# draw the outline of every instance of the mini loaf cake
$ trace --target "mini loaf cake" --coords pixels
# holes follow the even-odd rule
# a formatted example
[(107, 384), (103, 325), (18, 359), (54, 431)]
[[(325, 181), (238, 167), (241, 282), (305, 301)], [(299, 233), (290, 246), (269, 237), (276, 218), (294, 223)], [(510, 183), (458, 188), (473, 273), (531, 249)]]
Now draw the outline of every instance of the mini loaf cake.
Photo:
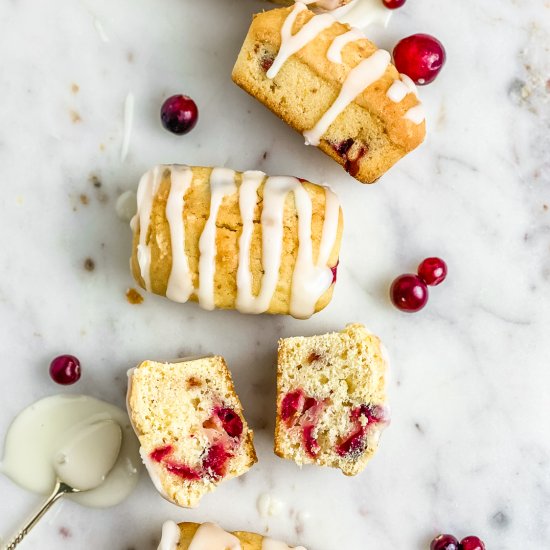
[[(205, 523), (201, 524), (186, 522), (178, 524), (172, 521), (166, 521), (162, 529), (162, 538), (157, 550), (294, 550), (286, 544), (258, 534), (247, 532), (227, 532), (217, 525), (212, 523)], [(306, 550), (303, 546), (293, 548), (295, 550)]]
[(408, 77), (401, 75), (391, 63), (389, 53), (379, 49), (358, 31), (338, 21), (329, 13), (315, 14), (299, 1), (294, 7), (271, 10), (255, 16), (233, 71), (233, 81), (260, 101), (291, 126), (304, 135), (307, 144), (315, 145), (343, 166), (348, 173), (363, 183), (372, 183), (388, 170), (392, 165), (422, 142), (425, 135), (424, 111), (418, 99), (415, 85)]
[(129, 373), (128, 402), (129, 415), (141, 445), (140, 452), (143, 461), (158, 491), (167, 499), (182, 507), (195, 507), (205, 493), (213, 490), (223, 480), (242, 475), (257, 461), (253, 443), (253, 435), (244, 418), (241, 404), (235, 392), (230, 374), (222, 357), (215, 356), (172, 363), (145, 361)]
[(131, 224), (134, 234), (131, 268), (136, 282), (145, 289), (178, 302), (197, 301), (204, 309), (233, 308), (246, 313), (270, 313), (289, 314), (298, 318), (306, 318), (325, 307), (332, 297), (343, 225), (342, 212), (336, 195), (328, 188), (291, 177), (268, 177), (262, 172), (252, 171), (241, 173), (225, 168), (208, 168), (181, 166), (157, 166), (142, 177), (138, 191), (138, 211)]
[(381, 341), (359, 324), (350, 324), (341, 332), (319, 336), (286, 338), (279, 341), (277, 385), (277, 414), (275, 438), (275, 453), (281, 457), (294, 460), (298, 464), (315, 464), (340, 468), (345, 475), (355, 475), (362, 471), (377, 449), (380, 433), (390, 420), (386, 405), (386, 384), (385, 379), (387, 362)]

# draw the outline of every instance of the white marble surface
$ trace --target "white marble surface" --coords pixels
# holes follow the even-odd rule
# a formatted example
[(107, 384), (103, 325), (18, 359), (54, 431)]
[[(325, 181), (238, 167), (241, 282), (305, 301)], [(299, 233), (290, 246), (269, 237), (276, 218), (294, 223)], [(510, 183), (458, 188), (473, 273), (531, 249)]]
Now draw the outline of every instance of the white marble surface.
[[(389, 48), (401, 37), (421, 30), (437, 35), (448, 49), (448, 64), (436, 83), (421, 90), (429, 116), (428, 141), (372, 187), (359, 185), (319, 151), (303, 147), (301, 138), (231, 83), (230, 70), (252, 13), (263, 5), (252, 0), (51, 0), (3, 0), (0, 4), (0, 151), (2, 263), (0, 269), (0, 404), (0, 435), (23, 405), (61, 390), (48, 379), (47, 365), (51, 356), (69, 351), (82, 359), (84, 374), (78, 385), (66, 391), (87, 393), (122, 405), (127, 369), (142, 359), (212, 351), (226, 356), (257, 438), (260, 462), (249, 474), (220, 488), (192, 512), (176, 508), (158, 496), (145, 475), (130, 500), (111, 510), (90, 510), (65, 502), (29, 536), (25, 548), (149, 550), (155, 548), (163, 520), (215, 520), (230, 528), (262, 531), (314, 550), (426, 550), (432, 536), (441, 531), (481, 535), (490, 550), (542, 550), (550, 547), (549, 328), (550, 318), (550, 2), (543, 0), (442, 1), (412, 0), (394, 16), (379, 44)], [(210, 313), (149, 296), (141, 306), (128, 305), (124, 292), (132, 284), (128, 271), (130, 231), (116, 216), (114, 202), (121, 191), (135, 188), (140, 173), (158, 162), (213, 164), (293, 174), (331, 182), (343, 200), (347, 225), (338, 285), (332, 305), (310, 321), (224, 312)], [(383, 337), (394, 361), (390, 393), (394, 422), (385, 434), (378, 454), (363, 475), (350, 480), (331, 470), (297, 467), (272, 455), (275, 345), (278, 337), (337, 329), (349, 321), (362, 321)], [(428, 255), (443, 255), (450, 267), (449, 281), (433, 291), (430, 305), (418, 315), (401, 314), (387, 302), (390, 281)], [(186, 137), (174, 137), (161, 129), (157, 112), (163, 98), (180, 91), (197, 99), (201, 115), (198, 127)], [(0, 534), (5, 536), (39, 499), (0, 477)], [(122, 163), (123, 105), (128, 92), (135, 95), (134, 127), (126, 160)], [(255, 501), (265, 493), (283, 502), (279, 515), (261, 519)], [(93, 259), (94, 271), (83, 269), (87, 257)]]

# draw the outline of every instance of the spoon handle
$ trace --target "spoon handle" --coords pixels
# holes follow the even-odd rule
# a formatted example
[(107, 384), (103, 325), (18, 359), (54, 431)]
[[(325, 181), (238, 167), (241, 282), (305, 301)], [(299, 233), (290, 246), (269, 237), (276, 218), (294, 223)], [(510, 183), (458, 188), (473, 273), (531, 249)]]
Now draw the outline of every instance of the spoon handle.
[(59, 480), (58, 480), (51, 494), (47, 499), (39, 510), (28, 520), (24, 526), (4, 548), (4, 550), (14, 550), (21, 542), (28, 533), (60, 497), (67, 493), (77, 492), (70, 487)]

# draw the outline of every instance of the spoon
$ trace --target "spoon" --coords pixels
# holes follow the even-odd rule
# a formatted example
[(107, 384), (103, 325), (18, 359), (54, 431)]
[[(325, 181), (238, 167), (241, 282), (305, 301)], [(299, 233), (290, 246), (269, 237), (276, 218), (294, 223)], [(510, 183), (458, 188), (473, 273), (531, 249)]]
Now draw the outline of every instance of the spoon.
[(9, 550), (14, 550), (28, 533), (59, 498), (67, 494), (73, 494), (94, 489), (101, 485), (114, 466), (119, 456), (122, 439), (121, 427), (111, 419), (94, 422), (74, 430), (68, 441), (55, 456), (53, 465), (56, 476), (56, 482), (52, 492), (39, 510), (28, 520), (24, 526), (4, 549)]

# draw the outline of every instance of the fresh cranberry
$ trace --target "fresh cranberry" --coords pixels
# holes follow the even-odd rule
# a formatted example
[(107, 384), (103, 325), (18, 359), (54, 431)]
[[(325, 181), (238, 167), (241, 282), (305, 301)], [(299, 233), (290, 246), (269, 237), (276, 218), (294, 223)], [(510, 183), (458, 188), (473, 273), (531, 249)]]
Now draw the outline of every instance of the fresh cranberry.
[(75, 383), (81, 378), (81, 370), (80, 361), (75, 356), (69, 355), (60, 355), (52, 360), (50, 364), (49, 371), (51, 378), (57, 383), (63, 385), (70, 385)]
[(445, 280), (447, 273), (447, 265), (442, 259), (435, 257), (430, 257), (422, 261), (418, 268), (418, 274), (423, 281), (428, 285), (432, 286), (436, 286)]
[(156, 449), (149, 454), (150, 458), (154, 461), (159, 463), (163, 461), (163, 459), (171, 453), (173, 449), (171, 445), (166, 445), (168, 446), (161, 447)]
[(238, 437), (242, 434), (243, 428), (243, 423), (241, 417), (230, 408), (222, 408), (217, 411), (217, 414), (221, 421), (224, 429), (229, 436), (234, 437)]
[(383, 3), (387, 9), (396, 9), (402, 7), (406, 2), (406, 0), (383, 0)]
[(335, 266), (331, 267), (332, 275), (333, 275), (331, 284), (335, 284), (337, 280), (337, 272), (339, 264), (339, 260), (338, 260)]
[(231, 454), (225, 449), (223, 445), (218, 443), (209, 448), (206, 456), (203, 460), (203, 467), (212, 478), (219, 478), (224, 476), (226, 472), (226, 466), (228, 461), (231, 457)]
[(320, 447), (316, 439), (313, 434), (315, 426), (309, 425), (304, 427), (302, 433), (304, 445), (307, 453), (313, 458), (317, 456), (320, 450)]
[(175, 95), (168, 98), (163, 104), (161, 110), (161, 120), (164, 127), (169, 131), (178, 135), (182, 135), (191, 131), (195, 126), (198, 120), (198, 108), (194, 101), (189, 97), (185, 95)]
[(413, 274), (405, 274), (396, 278), (393, 282), (390, 289), (390, 296), (393, 304), (399, 309), (406, 312), (415, 312), (421, 310), (426, 304), (428, 300), (428, 290), (427, 286), (421, 278)]
[(395, 47), (393, 51), (394, 62), (398, 71), (407, 75), (418, 85), (423, 85), (431, 83), (437, 76), (442, 68), (446, 60), (446, 52), (441, 42), (431, 35), (425, 34), (415, 34), (401, 40)]
[(469, 536), (465, 538), (460, 542), (460, 550), (485, 550), (485, 544), (476, 536)]
[(378, 406), (373, 406), (364, 404), (352, 410), (350, 414), (351, 421), (357, 421), (361, 416), (365, 416), (368, 420), (368, 424), (373, 424), (378, 423), (383, 421), (384, 417), (384, 412), (382, 408)]
[(303, 393), (301, 390), (297, 390), (288, 393), (283, 399), (281, 405), (281, 419), (287, 423), (291, 423), (295, 418), (297, 414), (303, 410), (304, 402), (305, 401)]
[(457, 539), (453, 536), (449, 534), (442, 534), (433, 539), (430, 546), (430, 550), (459, 550), (459, 544)]
[(167, 471), (185, 480), (193, 481), (197, 481), (201, 479), (201, 474), (188, 466), (184, 464), (179, 463), (170, 461), (165, 464)]

